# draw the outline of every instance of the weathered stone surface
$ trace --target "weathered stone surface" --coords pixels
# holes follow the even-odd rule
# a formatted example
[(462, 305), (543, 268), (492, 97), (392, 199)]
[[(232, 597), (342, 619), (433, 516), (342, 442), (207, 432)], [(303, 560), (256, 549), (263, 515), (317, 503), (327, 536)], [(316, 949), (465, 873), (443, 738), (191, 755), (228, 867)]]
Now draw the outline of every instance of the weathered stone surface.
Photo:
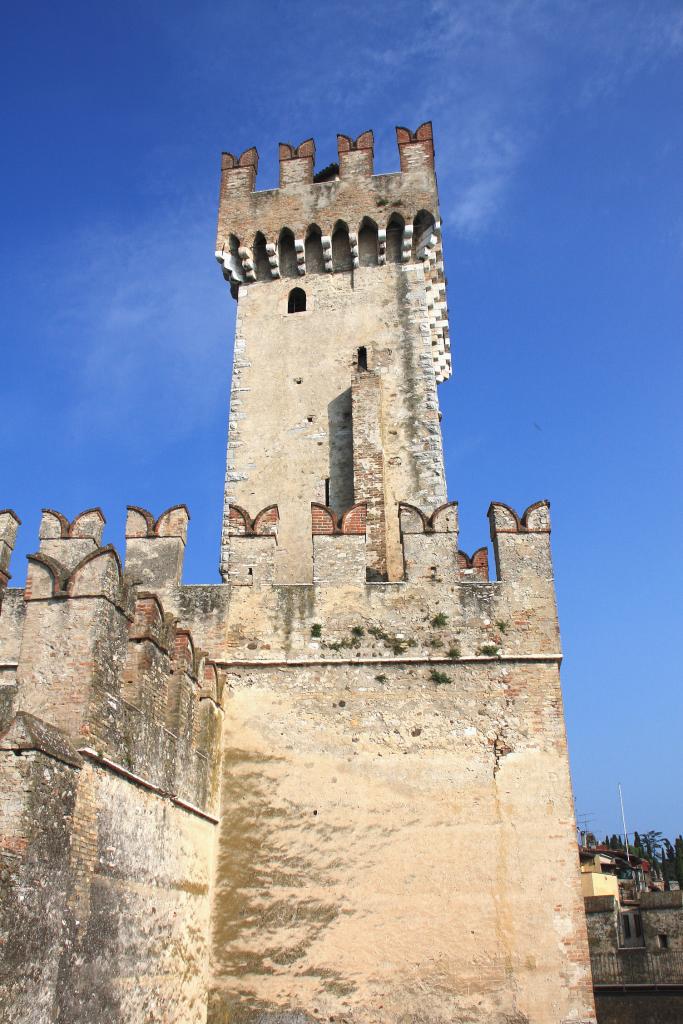
[(128, 507), (125, 565), (102, 539), (103, 516), (95, 508), (70, 521), (47, 509), (24, 590), (6, 590), (18, 519), (0, 512), (0, 915), (0, 1020), (31, 1024), (305, 1024), (320, 1020), (365, 1024), (585, 1024), (595, 1021), (576, 850), (559, 677), (560, 650), (550, 550), (548, 502), (536, 502), (522, 515), (497, 502), (489, 512), (498, 579), (489, 581), (487, 549), (459, 553), (457, 505), (447, 502), (436, 386), (451, 373), (431, 124), (413, 132), (399, 127), (400, 174), (372, 176), (372, 134), (339, 138), (340, 166), (314, 181), (314, 143), (281, 144), (281, 189), (254, 193), (257, 151), (224, 155), (217, 253), (238, 303), (219, 585), (183, 586), (181, 579), (189, 513), (179, 504), (157, 517), (137, 506)]

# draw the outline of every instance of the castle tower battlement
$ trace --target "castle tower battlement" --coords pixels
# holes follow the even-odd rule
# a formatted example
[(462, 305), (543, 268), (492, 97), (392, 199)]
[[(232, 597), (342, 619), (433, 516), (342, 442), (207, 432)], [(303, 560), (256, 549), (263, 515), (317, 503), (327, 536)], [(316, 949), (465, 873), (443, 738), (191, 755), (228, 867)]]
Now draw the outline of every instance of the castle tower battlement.
[(274, 569), (277, 582), (311, 583), (311, 545), (305, 525), (311, 500), (327, 504), (340, 514), (360, 499), (368, 503), (368, 544), (373, 553), (373, 579), (398, 579), (401, 573), (400, 542), (396, 516), (386, 514), (402, 499), (433, 507), (446, 499), (436, 384), (450, 377), (451, 359), (431, 123), (425, 123), (415, 132), (397, 128), (401, 170), (397, 174), (373, 175), (373, 135), (367, 131), (356, 139), (338, 135), (339, 164), (314, 175), (314, 141), (280, 145), (280, 188), (263, 192), (254, 191), (259, 154), (252, 148), (239, 157), (223, 154), (216, 254), (238, 303), (228, 445), (221, 572), (226, 580), (230, 573), (229, 506), (261, 507), (277, 501), (283, 517)]
[(414, 261), (422, 264), (424, 270), (433, 361), (438, 381), (449, 378), (451, 371), (450, 343), (431, 123), (424, 123), (415, 133), (403, 128), (396, 128), (401, 172), (373, 176), (374, 133), (367, 131), (354, 140), (344, 134), (337, 137), (339, 163), (314, 174), (315, 145), (312, 139), (298, 145), (279, 144), (280, 189), (255, 192), (258, 154), (254, 147), (238, 157), (223, 153), (216, 256), (236, 298), (241, 284), (286, 278), (294, 279), (320, 273), (343, 273), (351, 269)]

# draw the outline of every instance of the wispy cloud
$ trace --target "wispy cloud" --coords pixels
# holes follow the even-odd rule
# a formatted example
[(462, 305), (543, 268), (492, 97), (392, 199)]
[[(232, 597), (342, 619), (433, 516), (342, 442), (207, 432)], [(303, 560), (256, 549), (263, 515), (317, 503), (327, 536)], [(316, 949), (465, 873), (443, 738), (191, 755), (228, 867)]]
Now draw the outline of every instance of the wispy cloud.
[[(389, 21), (384, 1), (347, 7), (343, 39), (331, 39), (330, 11), (305, 3), (265, 6), (270, 21), (300, 23), (299, 31), (273, 44), (265, 55), (277, 71), (277, 90), (264, 64), (255, 63), (243, 84), (249, 95), (250, 118), (234, 119), (225, 103), (226, 121), (245, 134), (244, 148), (263, 138), (264, 148), (282, 135), (295, 141), (299, 126), (307, 134), (369, 128), (376, 120), (413, 127), (429, 117), (435, 120), (443, 209), (455, 233), (475, 238), (503, 222), (506, 199), (533, 147), (540, 145), (552, 119), (582, 105), (600, 103), (683, 49), (683, 11), (678, 3), (599, 2), (590, 0), (455, 0), (393, 0)], [(116, 223), (106, 217), (61, 241), (60, 265), (54, 274), (51, 301), (60, 311), (55, 328), (80, 380), (72, 416), (74, 434), (96, 423), (136, 430), (147, 414), (168, 416), (168, 438), (184, 436), (197, 421), (225, 405), (232, 303), (211, 260), (214, 213), (211, 196), (178, 199), (187, 181), (159, 180), (160, 166), (178, 168), (184, 161), (151, 159), (149, 152), (141, 161), (139, 205), (147, 211), (136, 223)], [(207, 88), (213, 91), (231, 27), (231, 16), (211, 3), (170, 20), (169, 43), (193, 85), (192, 118), (201, 119)], [(378, 132), (377, 166), (390, 166), (397, 159), (389, 133)], [(208, 120), (200, 130), (213, 140), (217, 125)], [(154, 202), (145, 194), (152, 165)], [(232, 147), (240, 143), (231, 136), (220, 141)]]
[[(88, 227), (64, 242), (54, 304), (59, 311), (53, 326), (80, 379), (78, 403), (71, 408), (74, 433), (88, 426), (137, 429), (147, 416), (153, 417), (163, 407), (177, 410), (168, 423), (168, 440), (183, 436), (225, 397), (228, 346), (231, 335), (232, 302), (216, 265), (212, 266), (212, 227), (201, 204), (170, 204), (127, 228), (104, 221)], [(222, 378), (215, 370), (223, 362), (226, 366)]]
[[(562, 112), (615, 95), (633, 79), (683, 50), (683, 10), (678, 0), (486, 0), (379, 0), (332, 9), (303, 0), (280, 3), (270, 0), (256, 4), (260, 22), (247, 46), (271, 35), (277, 42), (250, 65), (243, 82), (251, 110), (258, 110), (262, 130), (269, 145), (274, 132), (295, 140), (298, 125), (306, 135), (321, 125), (334, 131), (368, 128), (379, 107), (383, 121), (413, 125), (429, 117), (437, 122), (441, 189), (450, 221), (459, 232), (475, 235), (489, 228), (503, 207), (506, 193), (531, 148), (541, 139), (548, 123)], [(232, 30), (229, 9), (219, 13), (214, 3), (193, 5), (191, 20), (167, 19), (159, 27), (172, 35), (174, 47), (190, 38), (183, 55), (196, 54), (193, 78), (215, 80), (225, 58), (225, 37)], [(391, 157), (378, 139), (378, 157)]]
[[(364, 45), (355, 64), (400, 119), (431, 117), (437, 122), (441, 188), (447, 199), (448, 218), (460, 233), (475, 235), (489, 228), (501, 209), (508, 189), (530, 149), (541, 140), (547, 124), (562, 111), (603, 100), (625, 88), (635, 76), (650, 71), (683, 50), (683, 11), (678, 3), (611, 3), (583, 0), (432, 0), (416, 9), (411, 0), (391, 5), (399, 36), (379, 48), (374, 39)], [(401, 77), (407, 85), (403, 90), (390, 88)], [(351, 96), (365, 97), (367, 90), (350, 89)], [(366, 19), (374, 18), (372, 3)]]

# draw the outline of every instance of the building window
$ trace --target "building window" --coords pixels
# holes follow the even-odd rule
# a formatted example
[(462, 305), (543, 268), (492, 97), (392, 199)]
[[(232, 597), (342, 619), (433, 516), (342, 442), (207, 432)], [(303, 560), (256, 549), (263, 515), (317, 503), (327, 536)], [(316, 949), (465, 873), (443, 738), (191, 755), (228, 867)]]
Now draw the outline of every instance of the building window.
[(360, 371), (367, 371), (368, 367), (367, 358), (367, 351), (366, 347), (362, 346), (357, 349), (357, 369)]
[(631, 939), (631, 930), (630, 921), (628, 915), (622, 915), (622, 919), (624, 934), (625, 939)]
[(288, 314), (302, 312), (306, 310), (306, 293), (302, 288), (296, 287), (290, 291), (288, 299)]
[(660, 948), (664, 949), (668, 949), (669, 945), (668, 940), (668, 935), (664, 934), (658, 934), (658, 944)]

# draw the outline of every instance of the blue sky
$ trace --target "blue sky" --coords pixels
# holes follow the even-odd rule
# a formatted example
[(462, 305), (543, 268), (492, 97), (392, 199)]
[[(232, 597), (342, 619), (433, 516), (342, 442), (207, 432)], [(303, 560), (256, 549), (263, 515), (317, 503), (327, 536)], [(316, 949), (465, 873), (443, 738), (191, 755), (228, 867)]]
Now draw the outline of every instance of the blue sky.
[(542, 496), (553, 506), (553, 542), (565, 657), (563, 677), (577, 811), (591, 815), (599, 833), (620, 830), (616, 783), (624, 786), (630, 828), (683, 832), (680, 777), (681, 689), (681, 326), (683, 319), (683, 132), (683, 7), (675, 1), (486, 0), (332, 4), (122, 1), (115, 5), (31, 3), (5, 8), (1, 68), (5, 153), (2, 164), (3, 462), (1, 506), (15, 507), (24, 522), (13, 566), (15, 584), (23, 586), (25, 553), (35, 549), (40, 509), (49, 505), (69, 515), (99, 504), (109, 520), (105, 537), (121, 548), (126, 504), (160, 510), (184, 500), (192, 513), (186, 581), (216, 581), (234, 307), (213, 256), (220, 151), (259, 147), (259, 188), (277, 184), (277, 142), (316, 138), (319, 168), (336, 158), (335, 134), (375, 129), (377, 171), (397, 170), (393, 127), (434, 120), (456, 376), (441, 389), (450, 496), (460, 501), (463, 550), (487, 542), (486, 508), (493, 498), (522, 509)]

